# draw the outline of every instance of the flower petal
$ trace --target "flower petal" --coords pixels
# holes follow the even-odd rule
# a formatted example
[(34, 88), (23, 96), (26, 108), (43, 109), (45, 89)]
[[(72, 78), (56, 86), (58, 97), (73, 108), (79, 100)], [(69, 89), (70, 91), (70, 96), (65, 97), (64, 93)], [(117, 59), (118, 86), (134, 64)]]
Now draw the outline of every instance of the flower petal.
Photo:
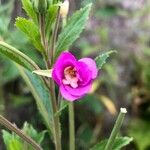
[(73, 64), (76, 63), (77, 60), (76, 59), (71, 53), (67, 52), (62, 52), (60, 56), (57, 58), (56, 62), (53, 67), (52, 77), (57, 83), (58, 84), (60, 85), (61, 84), (64, 72), (64, 68), (67, 66), (71, 65), (75, 65)]
[(64, 96), (65, 100), (72, 101), (79, 99), (81, 96), (74, 96), (69, 93), (62, 84), (60, 87), (60, 91), (63, 98)]
[(79, 62), (83, 62), (84, 63), (88, 66), (92, 73), (92, 79), (95, 79), (98, 73), (98, 68), (97, 70), (96, 64), (94, 60), (90, 58), (83, 58), (79, 60)]
[(91, 89), (92, 87), (92, 82), (91, 82), (85, 86), (81, 86), (76, 88), (73, 88), (68, 85), (66, 85), (64, 86), (67, 92), (74, 96), (80, 96), (81, 97), (88, 93)]
[(85, 86), (86, 85), (91, 81), (92, 77), (91, 70), (90, 71), (88, 67), (85, 63), (81, 62), (77, 61), (79, 62), (77, 62), (75, 67), (76, 67), (78, 73), (77, 76), (78, 77), (80, 82), (79, 81), (79, 86)]

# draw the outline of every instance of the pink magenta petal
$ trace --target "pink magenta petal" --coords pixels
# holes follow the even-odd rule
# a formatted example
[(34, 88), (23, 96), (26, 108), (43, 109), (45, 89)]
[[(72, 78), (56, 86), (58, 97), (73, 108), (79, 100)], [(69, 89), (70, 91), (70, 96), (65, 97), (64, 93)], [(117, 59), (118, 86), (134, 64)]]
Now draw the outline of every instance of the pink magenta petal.
[(88, 66), (92, 73), (92, 79), (95, 79), (96, 78), (98, 73), (98, 68), (97, 70), (96, 64), (94, 60), (90, 58), (83, 58), (79, 60), (79, 62), (83, 62)]
[(62, 81), (64, 69), (66, 66), (72, 65), (78, 61), (76, 59), (71, 53), (67, 52), (62, 52), (60, 56), (57, 58), (56, 62), (53, 67), (52, 77), (57, 83), (58, 84), (60, 85)]
[(63, 98), (65, 98), (65, 100), (72, 101), (79, 99), (81, 96), (74, 96), (69, 93), (62, 84), (60, 87), (60, 91)]
[(53, 80), (59, 85), (61, 84), (61, 78), (59, 78), (59, 75), (57, 78), (56, 71), (57, 70), (53, 69), (52, 76)]
[(67, 85), (64, 86), (65, 88), (68, 92), (69, 93), (74, 96), (81, 96), (81, 97), (89, 92), (92, 87), (92, 82), (91, 82), (85, 86), (81, 86), (76, 88), (73, 88)]
[(78, 74), (77, 74), (80, 81), (79, 84), (79, 86), (85, 86), (86, 85), (91, 81), (92, 77), (91, 71), (88, 66), (89, 65), (84, 64), (86, 63), (80, 62), (79, 61), (75, 64), (77, 65), (75, 66), (77, 70)]

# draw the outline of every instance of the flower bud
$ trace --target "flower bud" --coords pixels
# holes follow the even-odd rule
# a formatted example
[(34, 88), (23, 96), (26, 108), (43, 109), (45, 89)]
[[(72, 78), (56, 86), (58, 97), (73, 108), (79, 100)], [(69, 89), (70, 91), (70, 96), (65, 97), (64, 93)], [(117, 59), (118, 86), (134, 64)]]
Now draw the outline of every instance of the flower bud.
[(60, 15), (63, 17), (61, 18), (66, 18), (69, 10), (69, 0), (65, 0), (61, 6), (60, 9)]
[(46, 12), (48, 5), (48, 4), (47, 0), (33, 0), (33, 6), (36, 12), (42, 14), (44, 14)]

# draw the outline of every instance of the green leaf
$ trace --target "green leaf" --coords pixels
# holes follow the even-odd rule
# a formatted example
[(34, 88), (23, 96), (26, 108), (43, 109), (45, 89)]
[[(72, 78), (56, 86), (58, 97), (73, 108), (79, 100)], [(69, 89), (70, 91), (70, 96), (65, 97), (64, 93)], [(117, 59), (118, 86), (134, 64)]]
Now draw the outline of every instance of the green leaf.
[(10, 0), (12, 1), (8, 1), (5, 3), (1, 3), (0, 6), (0, 33), (1, 37), (6, 38), (4, 37), (8, 34), (8, 30), (11, 19), (12, 12), (14, 8), (14, 0)]
[(15, 48), (11, 46), (4, 42), (0, 41), (0, 53), (4, 54), (6, 56), (13, 61), (22, 66), (31, 71), (37, 68), (38, 68), (38, 67), (35, 62), (26, 55), (21, 52)]
[(110, 54), (115, 53), (117, 52), (115, 50), (111, 50), (111, 51), (106, 52), (102, 54), (101, 54), (95, 58), (96, 64), (98, 69), (101, 69), (104, 64), (105, 64), (107, 59), (109, 58)]
[(130, 121), (128, 132), (128, 135), (132, 136), (134, 139), (134, 141), (137, 146), (139, 150), (146, 150), (146, 149), (148, 150), (150, 146), (150, 142), (149, 138), (150, 136), (150, 132), (149, 128), (150, 126), (150, 122), (149, 120), (145, 121), (147, 120), (137, 119), (133, 119), (131, 123)]
[[(10, 133), (8, 131), (4, 130), (2, 130), (3, 135), (3, 139), (5, 144), (7, 148), (7, 150), (22, 150), (20, 149), (34, 150), (34, 148), (30, 145), (26, 143), (16, 134), (14, 132)], [(30, 137), (35, 141), (37, 142), (35, 143), (41, 144), (44, 138), (46, 131), (37, 132), (33, 127), (33, 126), (29, 124), (26, 122), (25, 122), (22, 129), (23, 133), (24, 133)]]
[(44, 138), (46, 131), (46, 130), (39, 132), (38, 132), (34, 129), (32, 125), (26, 122), (25, 122), (23, 126), (23, 129), (22, 129), (25, 134), (30, 136), (36, 143), (41, 144)]
[[(112, 150), (121, 150), (121, 148), (122, 148), (130, 143), (133, 139), (134, 138), (128, 137), (117, 137), (115, 140)], [(94, 147), (89, 150), (104, 150), (108, 140), (104, 140), (102, 141), (94, 146)]]
[(48, 129), (51, 130), (52, 128), (52, 113), (51, 109), (52, 110), (51, 102), (50, 98), (51, 100), (50, 94), (48, 89), (41, 78), (41, 77), (31, 73), (28, 71), (19, 66), (17, 66), (22, 76), (29, 88), (34, 97), (38, 108), (40, 113), (41, 113), (41, 114)]
[(68, 50), (69, 48), (76, 39), (77, 39), (84, 28), (88, 19), (90, 10), (92, 5), (93, 4), (88, 4), (88, 5), (78, 11), (74, 13), (68, 21), (67, 24), (62, 31), (58, 38), (58, 40), (56, 50), (56, 56), (54, 57), (58, 57), (61, 52), (65, 50)]
[(3, 135), (3, 139), (6, 146), (10, 145), (9, 144), (9, 140), (10, 141), (12, 137), (10, 133), (4, 130), (2, 130)]
[(37, 15), (35, 11), (34, 10), (33, 6), (30, 0), (22, 0), (23, 9), (24, 9), (29, 17), (33, 19), (33, 21), (37, 24), (38, 23), (37, 19)]
[(55, 20), (57, 14), (58, 6), (54, 5), (50, 5), (48, 10), (47, 11), (45, 21), (46, 19), (46, 26), (45, 29), (46, 27), (45, 31), (48, 38), (51, 31), (51, 27), (53, 23)]
[[(102, 113), (103, 108), (102, 105), (97, 97), (93, 94), (89, 94), (82, 98), (82, 101), (80, 101), (76, 102), (80, 105), (82, 106), (80, 107), (84, 107), (85, 105), (86, 109), (87, 107), (89, 111), (96, 115), (100, 115), (98, 114)], [(92, 102), (91, 100), (92, 98)]]
[(23, 148), (23, 142), (21, 142), (19, 138), (16, 134), (12, 133), (12, 134), (7, 131), (3, 130), (2, 129), (4, 143), (5, 143), (7, 150), (19, 150)]
[(68, 106), (69, 102), (65, 100), (61, 100), (60, 106), (59, 110), (54, 114), (56, 115), (60, 115), (63, 110)]
[(51, 79), (52, 75), (52, 69), (48, 69), (50, 70), (36, 70), (32, 72), (34, 73), (41, 76), (50, 77)]
[(41, 52), (45, 51), (44, 50), (44, 49), (41, 43), (40, 33), (38, 27), (33, 21), (25, 19), (25, 18), (18, 17), (16, 20), (15, 24), (17, 28), (18, 28), (28, 36), (34, 46)]
[(3, 68), (4, 68), (6, 69), (1, 69), (0, 74), (0, 78), (3, 80), (0, 81), (2, 86), (3, 83), (3, 85), (11, 81), (16, 79), (19, 75), (19, 73), (16, 67), (12, 61), (7, 58), (8, 57), (2, 56), (0, 54), (0, 64), (3, 64)]

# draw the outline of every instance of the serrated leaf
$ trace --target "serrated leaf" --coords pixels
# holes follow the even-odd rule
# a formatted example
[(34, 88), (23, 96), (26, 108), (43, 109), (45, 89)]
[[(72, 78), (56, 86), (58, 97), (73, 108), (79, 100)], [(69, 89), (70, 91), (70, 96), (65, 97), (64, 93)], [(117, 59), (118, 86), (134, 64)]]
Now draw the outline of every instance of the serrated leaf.
[(36, 132), (38, 131), (34, 129), (32, 125), (26, 122), (25, 122), (23, 126), (22, 131), (27, 135), (31, 137), (36, 143), (41, 144), (44, 138), (46, 131), (46, 130), (40, 132)]
[(25, 19), (26, 18), (18, 17), (16, 20), (15, 24), (18, 29), (19, 29), (27, 35), (32, 42), (33, 45), (41, 52), (45, 51), (44, 50), (44, 49), (41, 43), (40, 33), (38, 27), (33, 21)]
[(34, 61), (33, 61), (26, 55), (15, 48), (11, 46), (4, 42), (0, 41), (0, 53), (1, 53), (3, 54), (16, 63), (22, 66), (31, 71), (38, 67)]
[(104, 64), (105, 64), (107, 59), (109, 58), (110, 54), (115, 53), (117, 52), (115, 50), (111, 50), (111, 51), (106, 52), (102, 54), (101, 54), (95, 58), (96, 64), (98, 69), (101, 69)]
[(88, 19), (90, 10), (92, 5), (93, 4), (90, 4), (88, 5), (74, 13), (70, 18), (67, 23), (67, 24), (63, 29), (63, 30), (60, 34), (58, 38), (57, 46), (56, 47), (56, 53), (55, 58), (57, 58), (62, 51), (66, 50), (70, 49), (69, 48), (76, 39), (77, 39), (84, 28)]
[(48, 69), (50, 70), (36, 70), (32, 72), (34, 73), (41, 76), (50, 77), (51, 79), (52, 75), (52, 69)]
[[(112, 150), (121, 150), (121, 148), (122, 148), (130, 143), (133, 139), (134, 138), (128, 137), (117, 137), (115, 140)], [(102, 141), (94, 146), (94, 147), (89, 150), (105, 150), (105, 146), (106, 146), (108, 140), (104, 140)]]
[(40, 113), (41, 113), (42, 116), (46, 125), (50, 132), (51, 129), (52, 131), (52, 111), (51, 100), (50, 102), (51, 97), (48, 89), (43, 82), (43, 81), (40, 77), (40, 76), (35, 75), (24, 69), (19, 66), (17, 66), (22, 76), (29, 88), (34, 97), (38, 108)]
[(35, 23), (39, 22), (37, 21), (37, 17), (36, 12), (35, 12), (32, 4), (30, 0), (22, 0), (23, 9), (24, 9), (29, 17), (32, 18)]

